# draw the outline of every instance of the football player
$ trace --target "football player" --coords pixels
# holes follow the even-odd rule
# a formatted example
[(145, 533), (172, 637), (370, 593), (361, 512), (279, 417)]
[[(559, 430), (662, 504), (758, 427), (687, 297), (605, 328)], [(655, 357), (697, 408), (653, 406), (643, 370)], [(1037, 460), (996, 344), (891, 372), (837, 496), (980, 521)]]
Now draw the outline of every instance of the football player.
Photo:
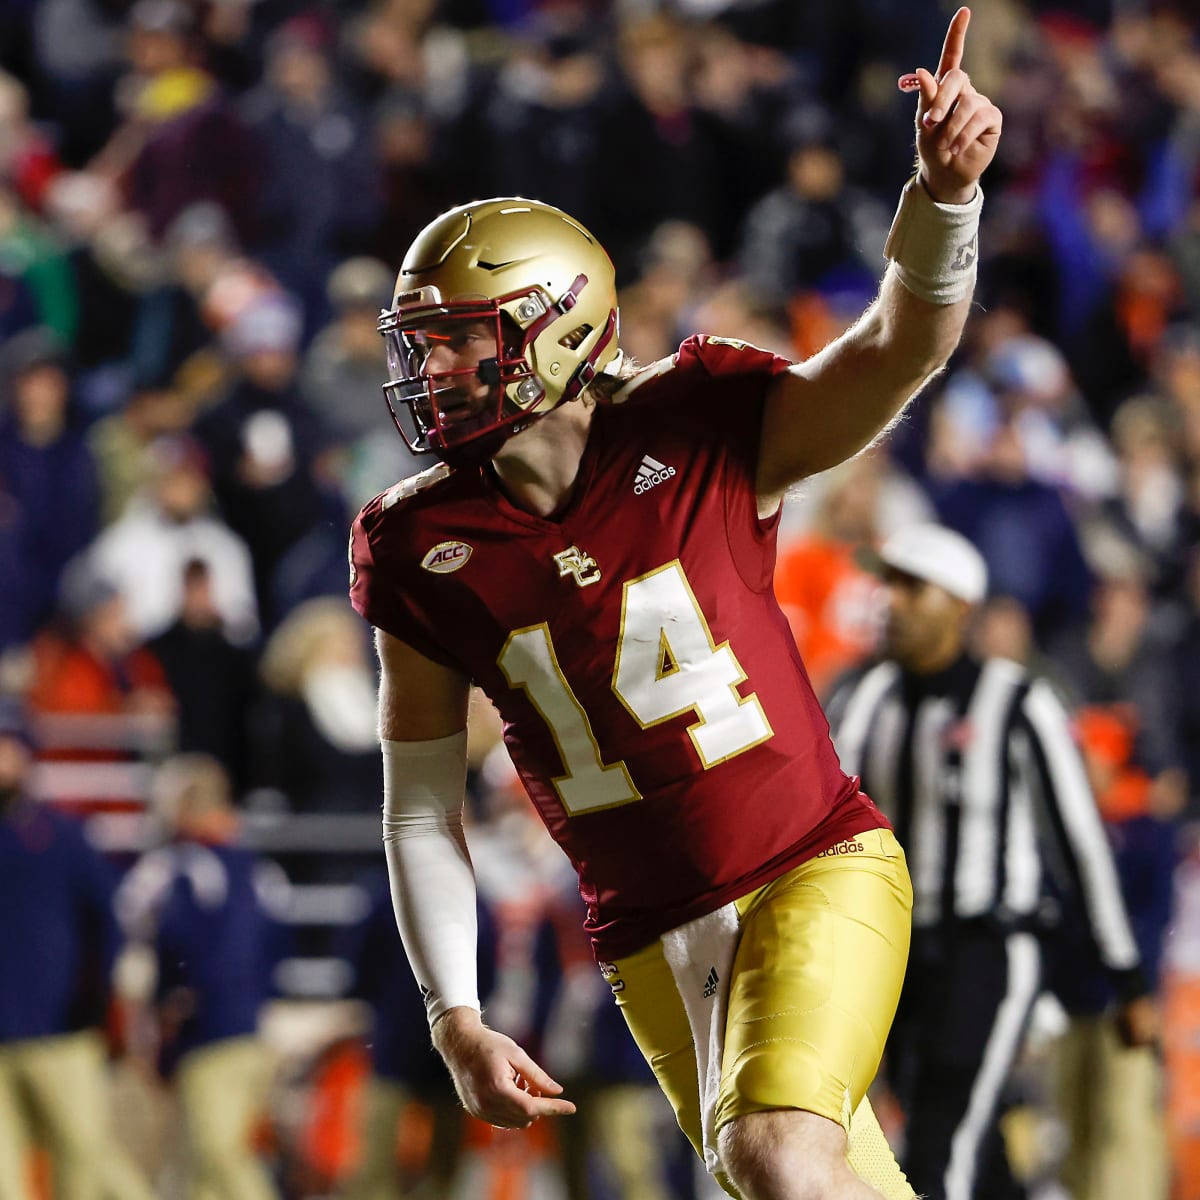
[(753, 1200), (912, 1196), (865, 1100), (895, 1010), (908, 950), (911, 891), (903, 855), (879, 810), (839, 768), (823, 717), (771, 588), (781, 502), (791, 484), (848, 458), (872, 442), (948, 357), (959, 339), (974, 285), (981, 174), (995, 153), (1001, 116), (960, 69), (969, 11), (953, 16), (938, 69), (903, 77), (900, 87), (918, 90), (918, 170), (901, 195), (878, 297), (853, 328), (810, 360), (795, 364), (726, 338), (690, 337), (673, 358), (635, 370), (618, 351), (614, 269), (602, 246), (568, 214), (520, 197), (471, 203), (443, 214), (417, 236), (400, 270), (392, 308), (382, 316), (393, 418), (411, 448), (442, 461), (370, 502), (354, 522), (351, 541), (351, 599), (376, 629), (385, 778), (384, 833), (397, 918), (439, 1049), (468, 1112), (508, 1128), (575, 1110), (556, 1082), (515, 1043), (483, 1023), (475, 984), (475, 887), (462, 826), (468, 690), (477, 681), (502, 713), (508, 750), (540, 816), (577, 869), (596, 960), (692, 1144), (730, 1194)]

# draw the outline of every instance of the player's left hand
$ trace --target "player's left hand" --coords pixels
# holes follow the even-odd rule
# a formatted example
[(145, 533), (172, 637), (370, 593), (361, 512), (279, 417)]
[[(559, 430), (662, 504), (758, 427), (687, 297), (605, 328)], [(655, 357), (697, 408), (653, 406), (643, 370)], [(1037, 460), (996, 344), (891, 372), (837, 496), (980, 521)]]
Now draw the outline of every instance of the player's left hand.
[(963, 6), (951, 18), (936, 75), (923, 68), (901, 77), (898, 84), (903, 91), (920, 90), (916, 120), (918, 160), (923, 181), (932, 198), (943, 203), (967, 203), (973, 198), (979, 178), (994, 157), (1001, 131), (1002, 117), (999, 109), (986, 97), (977, 92), (961, 66), (970, 11)]

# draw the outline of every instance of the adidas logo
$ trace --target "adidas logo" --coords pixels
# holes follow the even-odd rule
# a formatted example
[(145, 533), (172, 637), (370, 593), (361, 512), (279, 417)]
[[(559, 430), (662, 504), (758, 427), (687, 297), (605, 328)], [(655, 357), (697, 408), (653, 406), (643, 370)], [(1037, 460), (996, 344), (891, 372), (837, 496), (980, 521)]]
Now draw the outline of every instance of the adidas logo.
[(634, 488), (635, 494), (642, 494), (655, 486), (668, 480), (676, 475), (676, 468), (665, 465), (649, 455), (645, 455), (637, 471)]
[(706, 978), (702, 994), (705, 999), (714, 997), (717, 991), (719, 982), (719, 977), (714, 965), (710, 970)]

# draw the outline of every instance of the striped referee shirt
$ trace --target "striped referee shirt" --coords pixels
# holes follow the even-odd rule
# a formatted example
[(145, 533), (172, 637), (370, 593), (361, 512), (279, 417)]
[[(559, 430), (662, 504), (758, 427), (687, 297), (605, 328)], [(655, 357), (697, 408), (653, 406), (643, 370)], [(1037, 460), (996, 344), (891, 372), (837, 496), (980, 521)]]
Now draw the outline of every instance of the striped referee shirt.
[(945, 670), (928, 676), (911, 675), (889, 660), (867, 669), (838, 686), (827, 708), (843, 770), (862, 779), (862, 787), (888, 817), (907, 856), (914, 889), (914, 928), (928, 928), (954, 920), (991, 919), (1010, 927), (1037, 924), (1054, 890), (1070, 889), (1081, 902), (1102, 962), (1114, 975), (1123, 999), (1144, 992), (1139, 955), (1121, 893), (1113, 857), (1064, 709), (1051, 687), (1014, 662), (994, 658), (981, 664), (965, 656)]

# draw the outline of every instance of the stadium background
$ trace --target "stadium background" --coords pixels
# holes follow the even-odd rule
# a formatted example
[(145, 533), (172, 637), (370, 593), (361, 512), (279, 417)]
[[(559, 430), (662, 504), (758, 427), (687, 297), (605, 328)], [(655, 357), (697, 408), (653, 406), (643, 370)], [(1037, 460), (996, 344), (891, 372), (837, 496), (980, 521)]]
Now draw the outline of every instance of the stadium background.
[[(372, 1027), (353, 956), (381, 893), (372, 659), (366, 631), (344, 602), (346, 529), (356, 506), (417, 466), (393, 431), (379, 391), (384, 365), (374, 323), (405, 245), (446, 205), (490, 194), (528, 194), (572, 211), (611, 248), (620, 274), (623, 346), (643, 362), (664, 356), (691, 331), (733, 335), (796, 357), (814, 352), (870, 300), (895, 199), (911, 165), (912, 102), (895, 89), (898, 74), (934, 59), (950, 9), (933, 1), (437, 0), (4, 0), (0, 24), (0, 691), (25, 699), (37, 718), (40, 792), (71, 813), (121, 872), (159, 837), (151, 797), (155, 768), (178, 750), (212, 753), (234, 779), (243, 841), (281, 865), (290, 884), (284, 912), (294, 937), (264, 1029), (281, 1062), (263, 1147), (288, 1196), (336, 1194), (361, 1150), (361, 1100)], [(1162, 947), (1167, 1121), (1178, 1198), (1200, 1196), (1200, 464), (1200, 49), (1192, 4), (984, 1), (974, 11), (966, 67), (1005, 112), (1005, 136), (986, 182), (978, 302), (959, 353), (883, 446), (789, 499), (778, 588), (819, 689), (871, 650), (876, 604), (854, 552), (904, 522), (934, 515), (970, 535), (990, 562), (993, 593), (976, 631), (980, 648), (1036, 663), (1070, 696), (1106, 818), (1151, 817), (1175, 834), (1171, 910), (1146, 913), (1148, 944)], [(471, 791), (496, 1023), (531, 1041), (600, 1113), (575, 1156), (595, 1196), (690, 1196), (689, 1168), (646, 1078), (629, 1058), (575, 926), (570, 879), (530, 826), (481, 705)], [(470, 1195), (563, 1195), (554, 1130), (504, 1139), (469, 1129), (460, 1188)], [(139, 1062), (136, 1035), (113, 1061), (117, 1130), (170, 1189), (177, 1139), (164, 1092)], [(1046, 1082), (1047, 1031), (1017, 1083), (1012, 1143), (1035, 1194), (1050, 1195), (1058, 1129)], [(423, 1023), (409, 1013), (411, 1097), (397, 1144), (405, 1171), (419, 1173), (443, 1095), (422, 1054)], [(651, 1156), (641, 1166), (608, 1162), (617, 1142)], [(135, 953), (121, 978), (134, 999), (139, 987)], [(621, 1190), (621, 1170), (641, 1178), (642, 1191)]]

